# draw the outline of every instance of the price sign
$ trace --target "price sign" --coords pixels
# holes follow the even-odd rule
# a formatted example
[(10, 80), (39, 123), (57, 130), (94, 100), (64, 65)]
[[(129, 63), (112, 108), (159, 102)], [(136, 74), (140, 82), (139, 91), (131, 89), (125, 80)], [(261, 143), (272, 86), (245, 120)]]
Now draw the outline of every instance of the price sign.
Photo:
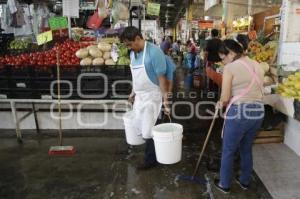
[(49, 25), (51, 30), (55, 30), (68, 28), (68, 21), (66, 17), (51, 17), (49, 20)]
[(52, 31), (46, 31), (48, 32), (44, 32), (42, 33), (37, 35), (37, 44), (40, 45), (41, 45), (53, 40), (53, 38)]
[(159, 16), (160, 10), (160, 4), (154, 3), (148, 3), (147, 8), (147, 14), (150, 15)]

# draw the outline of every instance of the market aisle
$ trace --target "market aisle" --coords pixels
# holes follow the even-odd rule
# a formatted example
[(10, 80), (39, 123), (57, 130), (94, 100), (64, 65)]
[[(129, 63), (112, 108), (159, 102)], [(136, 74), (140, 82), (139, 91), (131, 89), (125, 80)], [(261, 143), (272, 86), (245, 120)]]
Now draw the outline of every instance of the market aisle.
[[(65, 142), (75, 146), (78, 151), (73, 157), (49, 157), (47, 153), (49, 146), (56, 144), (57, 140), (46, 136), (40, 139), (25, 137), (23, 146), (19, 146), (16, 142), (14, 138), (1, 138), (0, 151), (0, 160), (2, 164), (0, 166), (0, 198), (20, 199), (51, 198), (77, 199), (82, 198), (86, 199), (101, 198), (139, 198), (148, 199), (155, 198), (159, 199), (186, 198), (192, 199), (201, 198), (210, 198), (207, 189), (207, 185), (201, 185), (188, 182), (176, 181), (176, 174), (182, 174), (191, 175), (193, 170), (198, 153), (199, 147), (195, 140), (200, 140), (202, 136), (190, 134), (184, 143), (183, 152), (183, 159), (179, 164), (166, 166), (160, 165), (156, 170), (142, 171), (137, 171), (136, 166), (141, 160), (143, 156), (143, 147), (127, 148), (123, 132), (111, 132), (111, 135), (93, 137), (88, 137), (89, 132), (81, 131), (73, 137), (66, 138)], [(245, 192), (241, 190), (234, 183), (232, 197), (241, 199), (246, 198), (267, 198), (268, 194), (261, 183), (254, 177), (254, 183), (250, 191)], [(208, 172), (204, 162), (199, 171), (199, 177), (207, 176), (211, 181), (215, 173)], [(214, 198), (224, 198), (222, 194), (212, 188)]]
[[(180, 181), (175, 177), (179, 174), (192, 175), (201, 148), (211, 121), (207, 119), (200, 119), (193, 115), (191, 119), (173, 119), (184, 126), (184, 135), (182, 161), (174, 165), (159, 165), (156, 170), (138, 171), (135, 167), (143, 160), (143, 146), (128, 148), (125, 139), (124, 131), (109, 130), (111, 131), (95, 130), (64, 131), (67, 136), (64, 143), (75, 146), (77, 153), (71, 157), (49, 157), (47, 153), (50, 145), (57, 145), (57, 139), (50, 132), (45, 131), (40, 138), (33, 132), (24, 133), (24, 145), (18, 145), (14, 137), (14, 133), (10, 132), (9, 136), (4, 133), (1, 134), (0, 145), (0, 177), (0, 198), (20, 199), (49, 198), (77, 199), (81, 198), (85, 199), (112, 198), (170, 199), (185, 198), (189, 199), (208, 198), (218, 198), (223, 199), (224, 195), (215, 189), (211, 184), (217, 174), (218, 162), (214, 160), (219, 157), (220, 149), (220, 132), (222, 121), (217, 121), (216, 125), (198, 173), (199, 178), (208, 179), (209, 183), (200, 185), (190, 182)], [(232, 192), (228, 197), (242, 199), (271, 198), (259, 179), (254, 174), (252, 187), (249, 191), (242, 191), (234, 182)], [(174, 102), (188, 102), (194, 106), (200, 101), (208, 100), (207, 98), (173, 97)], [(175, 113), (179, 115), (185, 115), (189, 113), (191, 108), (180, 103), (175, 109)], [(210, 114), (206, 110), (212, 110), (213, 106), (205, 104), (198, 112), (204, 115)], [(179, 69), (177, 79), (181, 79), (183, 72)], [(193, 89), (188, 92), (201, 92)], [(175, 90), (180, 89), (175, 86)], [(208, 99), (213, 101), (216, 99)]]

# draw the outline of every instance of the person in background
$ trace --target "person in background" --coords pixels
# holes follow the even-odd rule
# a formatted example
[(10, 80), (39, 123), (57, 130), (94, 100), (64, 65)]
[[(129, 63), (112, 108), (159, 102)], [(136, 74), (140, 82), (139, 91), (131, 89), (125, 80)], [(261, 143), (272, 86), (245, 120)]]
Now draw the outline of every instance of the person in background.
[(211, 37), (208, 31), (205, 31), (205, 40), (210, 40), (211, 38)]
[(239, 43), (242, 44), (244, 51), (244, 53), (247, 53), (248, 47), (250, 40), (248, 36), (247, 35), (239, 34), (237, 35), (235, 40)]
[(222, 42), (219, 38), (219, 31), (216, 29), (212, 29), (211, 34), (211, 39), (207, 41), (207, 44), (205, 50), (207, 55), (207, 59), (206, 60), (210, 66), (211, 63), (220, 62), (221, 60), (219, 56), (218, 51), (220, 47)]
[(120, 37), (121, 41), (131, 50), (130, 56), (131, 62), (130, 69), (131, 67), (133, 88), (128, 101), (134, 102), (133, 107), (134, 118), (132, 120), (132, 125), (137, 129), (137, 134), (141, 134), (146, 142), (144, 162), (138, 166), (138, 169), (143, 170), (153, 168), (158, 164), (156, 157), (153, 137), (151, 129), (155, 125), (161, 109), (162, 103), (164, 106), (164, 111), (169, 115), (168, 98), (168, 81), (166, 75), (167, 68), (165, 55), (157, 46), (144, 40), (140, 31), (136, 27), (130, 26), (125, 28)]
[(172, 42), (170, 37), (168, 35), (161, 44), (160, 47), (161, 49), (164, 53), (169, 55), (170, 53), (171, 46)]
[(187, 53), (184, 59), (185, 59), (185, 66), (188, 70), (189, 74), (190, 73), (194, 70), (196, 55), (196, 47), (194, 43), (190, 40), (188, 40), (186, 44)]
[(194, 55), (196, 55), (196, 47), (194, 43), (190, 40), (188, 40), (186, 45), (187, 49), (188, 52)]
[(160, 44), (160, 48), (162, 49), (163, 44), (166, 38), (167, 37), (163, 37)]
[(167, 65), (166, 72), (166, 77), (168, 81), (168, 95), (172, 94), (173, 86), (174, 72), (176, 69), (176, 65), (173, 60), (170, 56), (166, 55), (166, 67)]
[(217, 188), (224, 193), (229, 193), (233, 174), (233, 165), (235, 153), (239, 150), (240, 156), (240, 164), (241, 174), (234, 179), (245, 191), (249, 186), (253, 168), (252, 149), (252, 144), (255, 138), (257, 132), (260, 128), (262, 124), (264, 116), (263, 91), (263, 84), (264, 72), (257, 62), (244, 55), (245, 48), (243, 44), (233, 40), (224, 40), (219, 49), (219, 56), (225, 65), (223, 75), (222, 90), (220, 99), (217, 105), (219, 109), (226, 106), (226, 110), (224, 122), (224, 126), (222, 134), (223, 138), (222, 145), (222, 153), (220, 173), (220, 180), (216, 179), (214, 183)]
[(206, 31), (202, 31), (199, 36), (198, 44), (200, 48), (200, 52), (202, 52), (202, 50), (205, 50), (207, 42), (206, 39)]
[(179, 55), (180, 51), (180, 49), (181, 41), (179, 40), (175, 41), (177, 42), (173, 42), (172, 46), (172, 50), (174, 54)]
[[(173, 82), (174, 71), (176, 70), (176, 65), (173, 60), (171, 56), (168, 53), (164, 52), (165, 53), (166, 61), (166, 75), (168, 82), (168, 94), (172, 94)], [(179, 53), (180, 47), (179, 49), (178, 43), (180, 43), (180, 41), (178, 42), (179, 41), (175, 42), (173, 42), (177, 44), (176, 48), (174, 49), (177, 51), (174, 51)]]

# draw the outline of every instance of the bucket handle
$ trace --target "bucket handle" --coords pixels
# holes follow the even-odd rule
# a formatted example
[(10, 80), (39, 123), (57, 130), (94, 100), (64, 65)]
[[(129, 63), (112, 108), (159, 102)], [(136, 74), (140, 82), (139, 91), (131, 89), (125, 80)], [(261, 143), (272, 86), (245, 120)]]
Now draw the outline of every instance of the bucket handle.
[[(172, 134), (171, 132), (173, 140), (175, 140), (174, 131), (175, 133), (175, 129), (176, 128), (172, 127)], [(170, 114), (166, 114), (170, 122), (168, 123), (172, 123), (172, 120)]]

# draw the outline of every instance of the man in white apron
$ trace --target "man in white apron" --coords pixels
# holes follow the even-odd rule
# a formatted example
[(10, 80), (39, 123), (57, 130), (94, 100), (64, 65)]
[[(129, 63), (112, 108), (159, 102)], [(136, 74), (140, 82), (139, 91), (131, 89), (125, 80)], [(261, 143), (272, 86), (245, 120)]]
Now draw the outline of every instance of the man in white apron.
[(131, 62), (130, 69), (131, 67), (133, 88), (129, 100), (134, 100), (133, 111), (135, 115), (132, 123), (146, 141), (145, 156), (144, 163), (139, 166), (138, 169), (148, 169), (157, 165), (157, 163), (152, 133), (151, 129), (155, 124), (159, 115), (163, 102), (166, 110), (170, 110), (167, 106), (167, 98), (168, 82), (166, 76), (166, 59), (164, 54), (158, 47), (151, 43), (145, 41), (140, 31), (134, 27), (126, 27), (121, 36), (121, 39), (130, 50), (131, 48), (131, 55), (130, 53)]

